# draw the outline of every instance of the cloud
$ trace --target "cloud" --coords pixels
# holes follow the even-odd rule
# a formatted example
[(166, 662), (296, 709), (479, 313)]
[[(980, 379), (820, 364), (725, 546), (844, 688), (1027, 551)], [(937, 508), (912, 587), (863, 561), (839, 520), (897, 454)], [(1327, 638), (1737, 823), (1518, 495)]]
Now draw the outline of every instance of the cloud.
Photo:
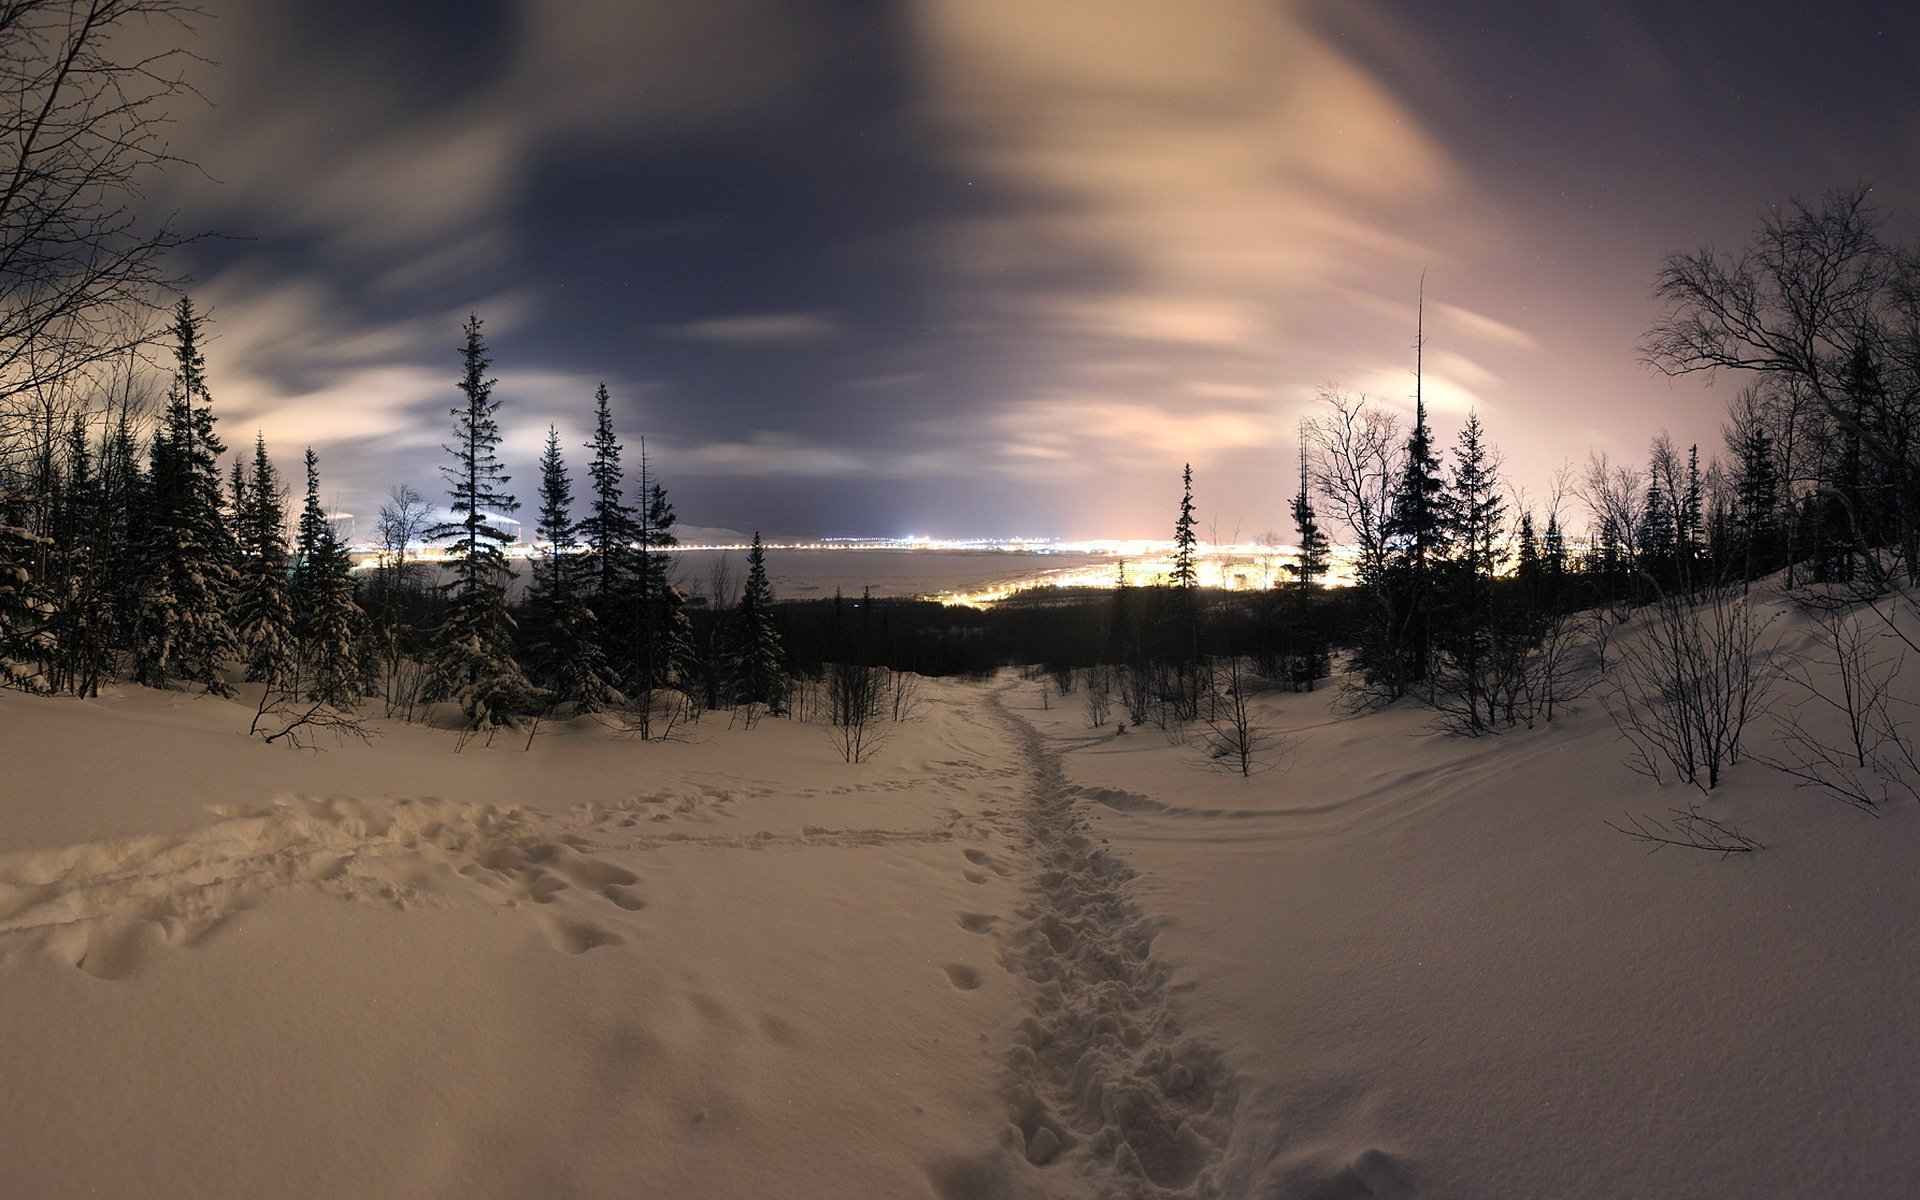
[(1442, 322), (1473, 338), (1500, 346), (1529, 350), (1537, 348), (1538, 344), (1535, 338), (1521, 329), (1486, 315), (1454, 305), (1442, 302), (1431, 305)]
[(676, 469), (692, 474), (711, 474), (752, 476), (848, 477), (871, 472), (865, 458), (845, 449), (814, 444), (790, 434), (758, 433), (745, 440), (704, 442), (674, 451), (672, 457)]
[(832, 314), (817, 312), (752, 314), (713, 318), (657, 327), (656, 331), (664, 336), (699, 341), (736, 345), (809, 343), (831, 339), (842, 332), (842, 326)]
[[(1380, 362), (1378, 333), (1332, 303), (1342, 290), (1381, 291), (1383, 275), (1403, 278), (1410, 294), (1422, 263), (1443, 260), (1444, 225), (1421, 215), (1454, 211), (1473, 186), (1434, 134), (1398, 96), (1314, 28), (1305, 5), (1246, 0), (1174, 6), (1143, 0), (922, 0), (916, 26), (929, 80), (927, 117), (953, 148), (955, 169), (994, 188), (993, 210), (943, 222), (934, 233), (954, 327), (965, 329), (998, 394), (981, 396), (1002, 470), (1037, 478), (1081, 465), (1145, 477), (1173, 464), (1271, 452), (1293, 436), (1283, 380), (1301, 376), (1364, 383)], [(1486, 379), (1464, 357), (1435, 385), (1447, 405), (1468, 400), (1462, 384)]]

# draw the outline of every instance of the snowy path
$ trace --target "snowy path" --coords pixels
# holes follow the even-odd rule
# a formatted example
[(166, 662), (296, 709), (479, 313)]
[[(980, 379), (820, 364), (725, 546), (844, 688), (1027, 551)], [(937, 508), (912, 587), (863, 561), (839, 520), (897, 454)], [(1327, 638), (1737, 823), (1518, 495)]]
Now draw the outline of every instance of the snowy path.
[[(1237, 1086), (1217, 1051), (1184, 1034), (1172, 1000), (1168, 970), (1152, 953), (1155, 926), (1129, 895), (1134, 872), (1098, 839), (1078, 810), (1057, 756), (1031, 725), (1007, 709), (997, 692), (986, 701), (1011, 735), (1029, 768), (1022, 804), (1000, 826), (1029, 861), (1031, 875), (1006, 940), (1005, 965), (1025, 978), (1030, 1011), (1019, 1026), (1010, 1052), (1009, 1143), (1032, 1164), (1069, 1190), (1146, 1197), (1216, 1195), (1215, 1170), (1229, 1138)], [(986, 1180), (959, 1171), (941, 1183), (948, 1200), (996, 1194)], [(981, 865), (998, 865), (976, 850)]]

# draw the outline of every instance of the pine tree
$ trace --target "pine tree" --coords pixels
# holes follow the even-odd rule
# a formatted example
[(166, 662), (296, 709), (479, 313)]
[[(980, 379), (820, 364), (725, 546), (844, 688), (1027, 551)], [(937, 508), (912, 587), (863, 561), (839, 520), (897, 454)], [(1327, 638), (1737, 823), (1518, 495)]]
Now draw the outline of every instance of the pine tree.
[(633, 544), (637, 535), (634, 508), (622, 502), (622, 449), (612, 430), (609, 393), (603, 382), (596, 392), (596, 426), (593, 440), (586, 446), (594, 452), (587, 471), (592, 485), (589, 515), (579, 523), (579, 535), (591, 555), (592, 578), (588, 589), (595, 604), (603, 607), (602, 618), (613, 615), (613, 600), (629, 588), (633, 573)]
[(1300, 454), (1300, 487), (1293, 501), (1291, 513), (1296, 526), (1298, 549), (1292, 572), (1298, 585), (1304, 589), (1311, 589), (1327, 573), (1330, 557), (1330, 541), (1319, 524), (1310, 500), (1306, 446), (1303, 438)]
[(1326, 674), (1330, 667), (1329, 641), (1319, 617), (1315, 593), (1329, 566), (1330, 541), (1320, 526), (1310, 500), (1306, 445), (1303, 437), (1300, 454), (1300, 485), (1291, 509), (1298, 537), (1298, 551), (1292, 569), (1295, 583), (1279, 617), (1286, 623), (1280, 641), (1285, 651), (1286, 674), (1295, 690), (1312, 690), (1315, 681)]
[(105, 523), (102, 483), (95, 468), (85, 414), (75, 414), (65, 440), (66, 474), (52, 515), (48, 583), (51, 612), (48, 681), (51, 690), (82, 696), (96, 695), (100, 677), (106, 668), (111, 617), (107, 562), (104, 556)]
[(1565, 579), (1568, 563), (1567, 547), (1557, 513), (1550, 513), (1542, 544), (1543, 601), (1548, 611), (1555, 614), (1561, 613), (1565, 600)]
[(1645, 511), (1639, 548), (1643, 573), (1662, 586), (1668, 581), (1675, 556), (1676, 536), (1673, 505), (1667, 492), (1661, 487), (1659, 476), (1655, 474), (1649, 482), (1645, 497)]
[(292, 611), (288, 596), (289, 565), (285, 529), (286, 517), (280, 481), (267, 453), (263, 436), (257, 436), (251, 477), (239, 491), (238, 539), (240, 555), (239, 581), (234, 616), (234, 627), (239, 649), (247, 665), (246, 679), (276, 687), (290, 679), (296, 662)]
[(471, 316), (464, 327), (463, 376), (459, 384), (466, 403), (450, 411), (455, 421), (455, 440), (445, 448), (453, 460), (441, 468), (450, 488), (450, 507), (455, 519), (432, 528), (426, 535), (430, 540), (447, 540), (453, 579), (446, 585), (448, 612), (436, 639), (436, 651), (426, 689), (428, 699), (458, 701), (468, 729), (508, 724), (532, 703), (535, 690), (513, 658), (513, 622), (505, 603), (507, 568), (504, 549), (511, 536), (494, 523), (495, 515), (513, 512), (519, 505), (504, 488), (509, 481), (497, 454), (500, 439), (486, 347), (478, 316)]
[(1443, 481), (1423, 400), (1416, 395), (1415, 421), (1406, 446), (1402, 473), (1392, 492), (1391, 510), (1384, 524), (1389, 549), (1384, 594), (1386, 599), (1385, 626), (1375, 645), (1361, 648), (1369, 677), (1391, 696), (1404, 695), (1409, 687), (1427, 678), (1432, 655), (1432, 606), (1436, 567), (1444, 556), (1446, 525)]
[(562, 458), (558, 430), (551, 425), (541, 460), (541, 503), (536, 535), (546, 547), (545, 556), (535, 565), (528, 605), (531, 626), (530, 665), (533, 682), (548, 692), (554, 704), (571, 703), (579, 713), (596, 712), (618, 701), (599, 642), (597, 621), (580, 590), (575, 526), (571, 518), (572, 486)]
[(732, 690), (737, 703), (762, 704), (777, 713), (783, 710), (786, 686), (782, 640), (772, 618), (774, 597), (765, 566), (765, 556), (760, 535), (756, 530), (749, 553), (747, 577), (732, 622)]
[(1703, 521), (1704, 491), (1697, 444), (1689, 444), (1686, 483), (1677, 512), (1676, 543), (1683, 579), (1691, 581), (1700, 556), (1704, 532)]
[(1186, 464), (1183, 470), (1183, 492), (1179, 515), (1176, 521), (1174, 541), (1174, 559), (1171, 582), (1176, 588), (1191, 589), (1197, 585), (1196, 555), (1197, 541), (1193, 497), (1191, 464)]
[(1741, 440), (1739, 446), (1739, 474), (1735, 484), (1736, 498), (1735, 523), (1740, 541), (1746, 578), (1752, 579), (1778, 567), (1780, 493), (1771, 437), (1756, 423)]
[(634, 619), (633, 692), (636, 696), (675, 684), (692, 653), (692, 625), (684, 609), (686, 599), (674, 582), (672, 557), (659, 551), (678, 543), (672, 530), (677, 518), (663, 485), (651, 476), (651, 463), (643, 440), (641, 445), (634, 573), (630, 601)]
[(232, 545), (221, 515), (225, 495), (218, 458), (224, 449), (216, 435), (199, 340), (200, 318), (184, 296), (174, 312), (176, 370), (162, 427), (155, 437), (135, 615), (135, 674), (140, 683), (161, 688), (172, 678), (199, 683), (215, 695), (231, 693), (220, 674), (222, 660), (231, 654), (234, 641), (227, 621), (236, 582)]
[(350, 559), (320, 504), (317, 458), (310, 446), (305, 455), (307, 487), (298, 529), (293, 572), (289, 587), (300, 666), (300, 679), (307, 697), (337, 708), (347, 707), (361, 691), (360, 636), (365, 619), (354, 599)]
[(1445, 658), (1444, 687), (1458, 703), (1457, 722), (1461, 732), (1478, 735), (1493, 720), (1492, 702), (1487, 675), (1493, 663), (1493, 581), (1505, 558), (1499, 541), (1504, 528), (1505, 502), (1498, 493), (1497, 460), (1485, 442), (1477, 414), (1471, 412), (1454, 448), (1451, 482), (1438, 507), (1445, 518), (1443, 541), (1451, 553), (1444, 566), (1444, 587), (1434, 595), (1436, 621), (1432, 639)]

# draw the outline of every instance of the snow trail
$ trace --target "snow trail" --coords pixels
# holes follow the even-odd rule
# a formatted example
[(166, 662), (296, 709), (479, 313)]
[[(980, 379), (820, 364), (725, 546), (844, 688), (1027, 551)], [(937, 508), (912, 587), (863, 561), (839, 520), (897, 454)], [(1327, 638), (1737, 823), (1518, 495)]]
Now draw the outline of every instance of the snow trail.
[[(1007, 1060), (1011, 1074), (1006, 1142), (1044, 1176), (1068, 1176), (1076, 1186), (1097, 1185), (1100, 1194), (1136, 1197), (1206, 1197), (1218, 1195), (1217, 1168), (1229, 1138), (1237, 1097), (1237, 1083), (1215, 1049), (1183, 1033), (1170, 993), (1169, 972), (1152, 954), (1155, 925), (1130, 896), (1134, 871), (1099, 841), (1074, 803), (1078, 792), (1066, 782), (1060, 760), (1033, 726), (1008, 709), (997, 693), (987, 700), (1030, 765), (1024, 804), (1004, 828), (1031, 860), (1032, 878), (1007, 937), (1005, 964), (1030, 982), (1030, 1014), (1021, 1022)], [(948, 1200), (968, 1200), (1005, 1193), (1004, 1181), (958, 1164), (933, 1178)]]

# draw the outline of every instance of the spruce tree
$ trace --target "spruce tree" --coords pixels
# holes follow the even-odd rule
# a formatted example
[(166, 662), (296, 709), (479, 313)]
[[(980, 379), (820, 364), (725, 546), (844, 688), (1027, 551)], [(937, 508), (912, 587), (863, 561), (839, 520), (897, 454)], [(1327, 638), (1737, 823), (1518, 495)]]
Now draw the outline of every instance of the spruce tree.
[(464, 328), (463, 375), (458, 385), (466, 403), (451, 410), (455, 425), (454, 442), (444, 447), (452, 460), (441, 468), (450, 489), (450, 508), (455, 519), (427, 530), (429, 540), (446, 540), (453, 578), (445, 586), (449, 610), (436, 638), (435, 654), (426, 688), (427, 699), (457, 701), (468, 730), (510, 723), (533, 702), (535, 690), (513, 657), (513, 622), (505, 603), (508, 570), (504, 550), (511, 537), (494, 519), (519, 507), (505, 487), (509, 480), (496, 453), (501, 439), (495, 415), (499, 403), (491, 397), (494, 381), (485, 376), (490, 363), (478, 316), (471, 316)]
[(1780, 493), (1772, 440), (1757, 423), (1739, 441), (1739, 473), (1735, 483), (1736, 499), (1735, 523), (1738, 534), (1746, 579), (1753, 579), (1782, 565), (1778, 561)]
[(1434, 576), (1445, 549), (1446, 518), (1443, 481), (1423, 400), (1416, 394), (1415, 422), (1406, 446), (1402, 471), (1391, 493), (1391, 511), (1383, 525), (1388, 545), (1383, 628), (1360, 649), (1369, 678), (1396, 698), (1427, 677), (1432, 656), (1432, 616)]
[(1441, 498), (1440, 509), (1445, 518), (1444, 541), (1451, 553), (1443, 568), (1444, 589), (1435, 595), (1433, 639), (1445, 659), (1445, 688), (1457, 702), (1456, 720), (1461, 731), (1475, 735), (1487, 727), (1493, 715), (1487, 675), (1492, 665), (1494, 623), (1493, 581), (1505, 557), (1499, 541), (1504, 528), (1505, 501), (1498, 495), (1497, 460), (1486, 443), (1476, 413), (1471, 413), (1457, 440), (1449, 489)]
[(619, 698), (609, 681), (607, 666), (600, 647), (595, 613), (581, 593), (574, 523), (571, 518), (572, 486), (562, 456), (557, 428), (551, 426), (541, 460), (540, 508), (537, 535), (546, 548), (543, 558), (535, 564), (528, 605), (530, 620), (530, 672), (534, 683), (548, 692), (554, 704), (572, 703), (578, 713), (601, 711)]
[(276, 687), (291, 679), (295, 663), (293, 620), (288, 594), (289, 566), (284, 502), (279, 477), (267, 454), (263, 436), (257, 435), (251, 476), (239, 491), (238, 539), (241, 564), (233, 623), (239, 650), (247, 666), (246, 679)]
[(596, 392), (596, 421), (594, 437), (586, 447), (594, 452), (588, 468), (591, 490), (588, 516), (579, 523), (578, 534), (591, 555), (591, 579), (587, 589), (603, 620), (614, 616), (614, 601), (628, 589), (633, 575), (633, 544), (636, 538), (636, 521), (632, 506), (623, 503), (622, 448), (613, 431), (608, 390), (603, 382)]
[(1281, 615), (1287, 626), (1280, 640), (1286, 648), (1288, 682), (1297, 690), (1312, 690), (1314, 682), (1330, 669), (1329, 639), (1321, 621), (1315, 593), (1330, 564), (1330, 541), (1320, 525), (1310, 500), (1306, 446), (1303, 438), (1300, 455), (1300, 484), (1291, 507), (1299, 546), (1292, 569), (1294, 579), (1292, 594)]
[(1183, 494), (1178, 517), (1175, 524), (1173, 568), (1170, 581), (1176, 588), (1191, 589), (1197, 585), (1196, 553), (1197, 541), (1193, 497), (1191, 464), (1186, 464), (1183, 469)]
[(766, 571), (764, 550), (758, 530), (749, 549), (747, 577), (733, 619), (731, 656), (732, 664), (732, 690), (737, 703), (762, 704), (778, 714), (784, 707), (786, 678), (783, 666), (784, 649), (772, 612), (774, 597)]
[(110, 616), (102, 487), (95, 465), (84, 413), (75, 415), (65, 438), (65, 476), (57, 494), (49, 530), (51, 538), (47, 584), (51, 615), (47, 681), (51, 690), (85, 696), (97, 694), (98, 681), (106, 666)]
[(363, 689), (359, 641), (365, 619), (354, 599), (350, 557), (338, 539), (320, 503), (317, 458), (310, 446), (306, 452), (306, 494), (298, 527), (294, 569), (289, 589), (299, 654), (301, 685), (309, 698), (339, 709), (350, 704)]
[(224, 491), (218, 456), (225, 450), (216, 435), (203, 357), (199, 349), (200, 318), (185, 296), (176, 307), (173, 326), (176, 369), (162, 426), (154, 438), (148, 502), (135, 607), (135, 671), (138, 682), (161, 688), (171, 679), (200, 683), (212, 694), (231, 694), (220, 674), (222, 661), (233, 652), (233, 639), (228, 622), (236, 581), (230, 536), (222, 518)]
[(1326, 575), (1330, 559), (1330, 541), (1318, 521), (1310, 500), (1306, 449), (1303, 441), (1301, 452), (1299, 489), (1292, 503), (1291, 512), (1296, 527), (1298, 546), (1295, 562), (1291, 569), (1297, 584), (1304, 589), (1310, 589)]
[(630, 606), (634, 619), (634, 653), (630, 669), (635, 696), (676, 683), (692, 653), (692, 624), (685, 610), (685, 598), (674, 582), (672, 557), (661, 551), (678, 543), (672, 529), (678, 518), (662, 484), (651, 476), (651, 463), (643, 440), (641, 445), (634, 570)]

